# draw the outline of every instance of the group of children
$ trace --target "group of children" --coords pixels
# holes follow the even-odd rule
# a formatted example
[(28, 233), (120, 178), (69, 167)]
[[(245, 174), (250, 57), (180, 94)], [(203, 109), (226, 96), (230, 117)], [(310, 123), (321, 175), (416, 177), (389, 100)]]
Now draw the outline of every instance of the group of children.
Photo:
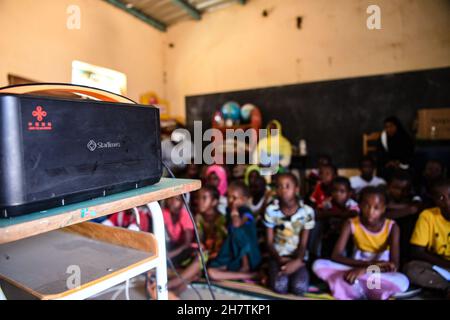
[[(237, 280), (249, 282), (259, 281), (277, 293), (301, 295), (309, 291), (311, 281), (326, 283), (332, 295), (338, 299), (387, 299), (416, 286), (437, 290), (449, 297), (450, 249), (450, 183), (434, 170), (426, 170), (417, 187), (408, 172), (400, 170), (395, 172), (387, 182), (374, 175), (376, 165), (370, 157), (364, 157), (360, 163), (360, 175), (348, 179), (340, 176), (329, 158), (320, 160), (318, 169), (306, 178), (312, 183), (310, 192), (301, 197), (299, 178), (294, 174), (285, 170), (269, 178), (261, 175), (257, 166), (248, 166), (243, 177), (231, 179), (225, 166), (213, 165), (200, 169), (190, 165), (185, 172), (188, 177), (203, 179), (203, 188), (189, 195), (189, 204), (194, 214), (209, 277), (213, 280)], [(168, 257), (181, 274), (169, 279), (169, 290), (178, 293), (185, 289), (187, 283), (197, 280), (202, 276), (201, 258), (194, 237), (194, 228), (180, 196), (165, 200), (163, 213), (168, 237)]]

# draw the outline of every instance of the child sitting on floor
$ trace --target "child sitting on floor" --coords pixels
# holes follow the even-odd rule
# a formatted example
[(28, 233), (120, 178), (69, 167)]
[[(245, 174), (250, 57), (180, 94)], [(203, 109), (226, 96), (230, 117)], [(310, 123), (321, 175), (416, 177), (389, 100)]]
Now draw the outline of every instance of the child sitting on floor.
[[(315, 242), (314, 248), (315, 253), (319, 256), (329, 258), (331, 255), (335, 244), (339, 238), (340, 233), (342, 226), (346, 219), (354, 217), (358, 215), (360, 210), (357, 202), (351, 198), (352, 192), (350, 181), (344, 177), (338, 177), (333, 180), (332, 187), (332, 193), (331, 200), (323, 203), (323, 208), (316, 211), (316, 227), (312, 232), (314, 235), (313, 242)], [(350, 252), (349, 248), (347, 248), (347, 252)]]
[(330, 156), (328, 155), (322, 154), (318, 156), (317, 163), (317, 168), (315, 168), (311, 169), (309, 174), (308, 174), (306, 178), (308, 182), (308, 190), (313, 190), (315, 187), (320, 178), (319, 174), (320, 168), (321, 167), (325, 165), (330, 165), (332, 164), (332, 160)]
[(254, 164), (255, 165), (251, 165), (246, 168), (244, 176), (244, 181), (247, 186), (251, 186), (249, 185), (254, 182), (254, 181), (257, 177), (261, 176), (260, 169), (258, 165)]
[(387, 218), (396, 219), (418, 214), (420, 212), (421, 204), (421, 198), (413, 194), (412, 179), (410, 175), (407, 171), (399, 169), (394, 172), (387, 186), (387, 197), (388, 201), (387, 206)]
[(412, 283), (425, 288), (440, 290), (446, 294), (448, 300), (450, 297), (450, 197), (450, 180), (440, 180), (435, 183), (432, 189), (434, 200), (437, 206), (423, 211), (420, 215), (417, 222), (410, 242), (412, 246), (412, 257), (415, 259), (405, 266), (405, 271)]
[(263, 216), (267, 205), (270, 201), (271, 195), (271, 190), (267, 188), (266, 180), (262, 176), (258, 176), (253, 180), (249, 183), (249, 189), (251, 197), (249, 200), (249, 207), (253, 214), (256, 219), (258, 219)]
[(173, 197), (166, 200), (165, 206), (162, 210), (168, 241), (167, 251), (168, 251), (167, 257), (171, 259), (175, 267), (183, 266), (187, 264), (192, 255), (193, 249), (192, 243), (194, 234), (193, 235), (194, 228), (188, 212), (184, 206), (182, 196), (180, 195)]
[(206, 184), (215, 187), (218, 191), (220, 196), (219, 200), (218, 209), (224, 216), (226, 213), (227, 201), (226, 194), (228, 187), (228, 177), (226, 169), (222, 166), (218, 165), (211, 165), (206, 168), (205, 175)]
[[(334, 249), (331, 260), (318, 259), (313, 266), (313, 270), (319, 278), (327, 282), (334, 297), (338, 299), (387, 299), (393, 295), (408, 290), (409, 282), (406, 276), (396, 271), (399, 265), (399, 228), (393, 220), (385, 218), (386, 197), (383, 191), (375, 187), (367, 187), (361, 191), (360, 207), (363, 214), (346, 221), (342, 229), (340, 237)], [(343, 253), (348, 242), (352, 237), (356, 249), (352, 258), (346, 257)]]
[[(210, 260), (216, 257), (227, 234), (225, 218), (217, 209), (219, 198), (219, 194), (216, 188), (209, 186), (204, 186), (198, 193), (198, 209), (196, 217), (196, 222), (200, 240), (204, 255), (204, 262), (206, 263)], [(193, 253), (195, 257), (189, 265), (180, 273), (180, 277), (176, 277), (169, 280), (168, 289), (179, 293), (185, 289), (185, 283), (197, 280), (200, 276), (203, 270), (200, 257), (197, 253)], [(193, 247), (198, 247), (194, 243)]]
[(400, 261), (401, 265), (410, 260), (410, 247), (409, 242), (415, 226), (418, 216), (422, 209), (422, 205), (421, 198), (413, 194), (412, 181), (411, 175), (407, 171), (399, 169), (393, 172), (393, 173), (387, 187), (387, 204), (386, 217), (395, 220), (401, 230), (400, 239), (400, 244), (401, 252)]
[(142, 231), (146, 232), (150, 231), (150, 224), (149, 211), (147, 207), (141, 206), (136, 208), (128, 210), (121, 211), (113, 214), (107, 217), (107, 219), (103, 220), (101, 224), (109, 226), (113, 226), (125, 228), (136, 231)]
[(370, 186), (377, 187), (381, 185), (385, 185), (387, 183), (381, 178), (374, 175), (376, 166), (374, 161), (371, 157), (367, 156), (360, 160), (360, 168), (361, 174), (357, 176), (350, 177), (351, 186), (357, 196), (364, 187)]
[(310, 197), (310, 200), (315, 208), (322, 209), (325, 202), (331, 200), (332, 182), (337, 174), (337, 170), (335, 166), (331, 164), (324, 164), (319, 169), (319, 175), (320, 179)]
[(256, 226), (253, 215), (246, 205), (249, 198), (249, 192), (247, 187), (243, 182), (235, 181), (230, 184), (228, 191), (228, 203), (227, 214), (228, 234), (216, 258), (210, 262), (208, 273), (211, 279), (216, 280), (249, 280), (254, 278), (258, 275), (255, 271), (261, 261), (261, 257), (258, 245)]
[(284, 294), (290, 292), (299, 295), (307, 292), (309, 284), (309, 276), (304, 261), (308, 240), (310, 230), (314, 228), (314, 212), (312, 208), (306, 205), (298, 198), (299, 188), (298, 181), (294, 175), (290, 173), (283, 173), (277, 176), (276, 185), (276, 190), (277, 198), (272, 204), (267, 207), (264, 222), (266, 229), (267, 242), (268, 248), (271, 258), (269, 262), (269, 281), (271, 289), (278, 293)]
[(444, 164), (440, 161), (435, 159), (431, 159), (426, 162), (423, 172), (421, 176), (417, 179), (415, 188), (417, 193), (422, 199), (425, 208), (433, 207), (434, 205), (433, 194), (432, 196), (433, 191), (432, 191), (434, 183), (444, 178), (445, 169)]

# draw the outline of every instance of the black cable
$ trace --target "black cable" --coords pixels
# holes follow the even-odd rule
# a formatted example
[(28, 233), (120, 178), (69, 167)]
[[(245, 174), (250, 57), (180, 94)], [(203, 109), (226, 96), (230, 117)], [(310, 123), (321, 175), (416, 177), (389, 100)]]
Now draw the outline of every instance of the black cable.
[(171, 268), (179, 279), (188, 287), (190, 286), (194, 291), (196, 293), (200, 300), (204, 300), (203, 299), (198, 290), (192, 286), (190, 282), (185, 279), (179, 274), (174, 265), (171, 259), (172, 258), (167, 257), (167, 261), (168, 261)]
[[(169, 262), (170, 267), (174, 272), (179, 279), (188, 287), (190, 286), (194, 291), (196, 293), (200, 300), (203, 300), (202, 296), (196, 288), (192, 286), (192, 284), (186, 280), (179, 274), (174, 265), (172, 261), (169, 257), (167, 257), (167, 261)], [(151, 300), (151, 296), (147, 289), (150, 280), (147, 272), (145, 275), (145, 292), (146, 298), (147, 300)]]
[[(182, 194), (183, 201), (186, 208), (190, 216), (191, 221), (192, 221), (194, 229), (194, 232), (200, 255), (202, 267), (208, 287), (209, 290), (213, 300), (216, 300), (214, 293), (212, 289), (206, 266), (204, 259), (203, 252), (198, 232), (195, 220), (189, 206), (187, 202), (186, 195)], [(176, 178), (175, 176), (168, 166), (163, 162), (162, 163), (163, 165), (166, 169), (171, 177), (175, 179)]]

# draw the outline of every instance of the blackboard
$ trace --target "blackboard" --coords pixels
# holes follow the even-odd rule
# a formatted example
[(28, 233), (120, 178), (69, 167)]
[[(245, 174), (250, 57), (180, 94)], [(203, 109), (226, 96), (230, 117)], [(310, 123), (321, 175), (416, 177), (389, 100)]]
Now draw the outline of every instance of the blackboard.
[(293, 145), (298, 145), (299, 139), (306, 139), (308, 150), (308, 162), (309, 166), (315, 163), (317, 155), (324, 153), (332, 156), (334, 163), (340, 167), (356, 167), (362, 154), (362, 134), (382, 130), (384, 118), (393, 115), (397, 116), (411, 133), (418, 109), (429, 108), (450, 108), (450, 67), (418, 71), (315, 82), (230, 92), (216, 93), (186, 97), (186, 119), (188, 129), (192, 132), (194, 120), (203, 120), (203, 129), (211, 128), (212, 114), (228, 101), (233, 100), (241, 104), (252, 103), (259, 107), (262, 113), (264, 127), (271, 119), (277, 119), (283, 124), (283, 133)]

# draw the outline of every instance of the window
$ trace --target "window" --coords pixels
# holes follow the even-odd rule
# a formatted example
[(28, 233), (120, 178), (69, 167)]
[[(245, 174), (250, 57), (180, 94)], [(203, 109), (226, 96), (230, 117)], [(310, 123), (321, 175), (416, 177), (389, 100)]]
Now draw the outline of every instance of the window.
[(118, 94), (126, 96), (126, 75), (120, 72), (110, 69), (101, 67), (75, 60), (72, 63), (72, 84), (83, 85), (93, 87), (109, 91)]

